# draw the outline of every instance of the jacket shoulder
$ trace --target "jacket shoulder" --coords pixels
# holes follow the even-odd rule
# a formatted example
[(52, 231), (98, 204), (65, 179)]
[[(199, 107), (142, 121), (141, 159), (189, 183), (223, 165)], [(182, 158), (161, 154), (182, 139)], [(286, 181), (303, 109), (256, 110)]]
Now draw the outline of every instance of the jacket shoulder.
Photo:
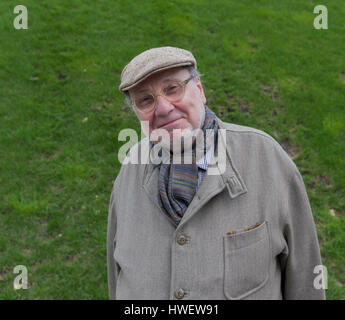
[(295, 164), (291, 158), (275, 138), (263, 131), (255, 128), (231, 123), (224, 122), (220, 120), (220, 128), (226, 130), (229, 138), (228, 143), (235, 145), (243, 152), (246, 153), (248, 148), (250, 148), (258, 153), (262, 154), (266, 154), (270, 159), (276, 159), (276, 163), (283, 167), (291, 174), (295, 174), (298, 170)]
[(235, 124), (222, 121), (220, 121), (221, 123), (222, 128), (225, 129), (230, 132), (237, 133), (242, 134), (240, 133), (247, 134), (252, 134), (250, 135), (255, 136), (259, 139), (261, 139), (261, 137), (267, 138), (269, 140), (274, 144), (279, 144), (274, 138), (267, 133), (261, 130), (251, 127)]

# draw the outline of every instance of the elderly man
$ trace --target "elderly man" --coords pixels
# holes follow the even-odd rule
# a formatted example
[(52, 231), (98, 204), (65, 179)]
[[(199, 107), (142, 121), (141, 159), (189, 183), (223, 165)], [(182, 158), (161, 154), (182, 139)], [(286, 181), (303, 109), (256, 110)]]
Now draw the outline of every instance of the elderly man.
[[(109, 208), (107, 245), (109, 294), (111, 299), (325, 299), (322, 278), (315, 270), (322, 270), (319, 246), (310, 206), (301, 175), (294, 164), (276, 141), (264, 132), (251, 128), (223, 122), (206, 105), (206, 98), (200, 79), (195, 58), (189, 51), (171, 47), (149, 49), (135, 57), (122, 71), (120, 90), (127, 96), (138, 118), (147, 137), (133, 147), (127, 157), (139, 153), (142, 163), (127, 162), (123, 164), (113, 186)], [(158, 130), (166, 133), (168, 137), (160, 146), (160, 152), (151, 152), (163, 139), (153, 139), (153, 133)], [(180, 154), (189, 153), (189, 161), (174, 162), (174, 152), (181, 143)], [(196, 132), (197, 136), (191, 133), (192, 143), (187, 146), (181, 133)], [(167, 145), (171, 145), (167, 157), (159, 163), (155, 159), (167, 150)], [(204, 143), (198, 144), (196, 137), (204, 137)]]

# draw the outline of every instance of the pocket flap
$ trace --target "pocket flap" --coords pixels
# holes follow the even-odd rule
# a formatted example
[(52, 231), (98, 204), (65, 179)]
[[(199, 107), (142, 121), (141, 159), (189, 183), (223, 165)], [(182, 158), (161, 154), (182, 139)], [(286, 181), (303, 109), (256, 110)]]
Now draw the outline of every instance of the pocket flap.
[(230, 250), (235, 249), (237, 249), (248, 246), (252, 244), (258, 242), (267, 236), (268, 232), (267, 231), (267, 223), (265, 220), (264, 222), (260, 224), (260, 225), (249, 230), (247, 231), (243, 231), (246, 229), (235, 230), (231, 235), (227, 235), (226, 237), (227, 241), (227, 245)]

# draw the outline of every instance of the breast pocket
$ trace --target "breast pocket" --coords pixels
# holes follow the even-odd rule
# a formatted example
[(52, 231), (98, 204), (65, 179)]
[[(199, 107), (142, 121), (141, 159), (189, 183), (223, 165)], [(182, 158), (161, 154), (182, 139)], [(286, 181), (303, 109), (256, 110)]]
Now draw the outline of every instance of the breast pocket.
[(227, 299), (241, 299), (255, 292), (264, 286), (268, 280), (269, 276), (270, 256), (270, 241), (268, 225), (266, 221), (256, 227), (248, 231), (238, 230), (230, 235), (224, 236), (224, 293)]

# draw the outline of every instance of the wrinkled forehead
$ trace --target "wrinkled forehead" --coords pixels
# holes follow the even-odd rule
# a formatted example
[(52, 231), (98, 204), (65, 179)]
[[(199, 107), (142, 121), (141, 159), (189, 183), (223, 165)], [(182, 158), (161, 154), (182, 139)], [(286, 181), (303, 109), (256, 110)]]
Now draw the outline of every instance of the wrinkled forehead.
[(159, 72), (156, 73), (152, 75), (131, 89), (129, 90), (130, 94), (134, 94), (138, 92), (146, 91), (150, 91), (159, 86), (163, 84), (172, 80), (183, 81), (185, 77), (189, 75), (189, 70), (188, 72), (187, 68), (181, 67), (176, 67), (178, 68), (173, 68)]

